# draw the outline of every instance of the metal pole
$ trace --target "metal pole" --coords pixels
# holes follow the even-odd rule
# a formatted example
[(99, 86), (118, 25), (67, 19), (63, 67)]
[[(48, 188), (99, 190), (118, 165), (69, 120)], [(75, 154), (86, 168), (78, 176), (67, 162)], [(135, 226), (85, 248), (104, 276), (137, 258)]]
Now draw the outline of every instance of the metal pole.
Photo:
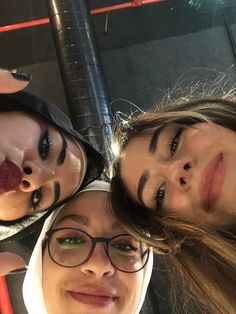
[(53, 33), (58, 60), (67, 100), (70, 116), (74, 127), (88, 139), (93, 146), (103, 154), (108, 165), (113, 158), (111, 147), (112, 143), (112, 138), (111, 121), (108, 108), (109, 101), (108, 92), (106, 87), (103, 69), (96, 43), (94, 31), (91, 22), (86, 0), (47, 0), (48, 10)]

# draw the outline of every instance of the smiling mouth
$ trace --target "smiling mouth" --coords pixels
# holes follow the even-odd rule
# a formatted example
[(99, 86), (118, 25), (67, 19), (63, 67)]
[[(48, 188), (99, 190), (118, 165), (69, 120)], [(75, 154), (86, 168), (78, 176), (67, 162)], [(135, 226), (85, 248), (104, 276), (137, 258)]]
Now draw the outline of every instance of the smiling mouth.
[(214, 205), (217, 201), (220, 195), (221, 189), (223, 184), (225, 172), (225, 163), (222, 154), (219, 154), (209, 162), (203, 173), (200, 185), (200, 197), (202, 206), (205, 211), (208, 212), (212, 209)]
[(113, 304), (117, 299), (117, 297), (115, 296), (103, 295), (99, 295), (91, 294), (80, 292), (68, 291), (72, 298), (86, 305), (88, 305), (96, 307), (107, 307)]
[(23, 174), (22, 173), (22, 172), (16, 164), (6, 159), (6, 160), (0, 163), (0, 194), (1, 194), (14, 190), (16, 190), (19, 185), (21, 184)]

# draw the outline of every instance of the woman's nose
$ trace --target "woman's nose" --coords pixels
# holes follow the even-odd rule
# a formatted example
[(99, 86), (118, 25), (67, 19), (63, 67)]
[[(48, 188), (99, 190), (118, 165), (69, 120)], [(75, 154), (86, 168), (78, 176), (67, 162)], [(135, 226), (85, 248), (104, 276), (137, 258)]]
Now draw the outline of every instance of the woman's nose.
[(28, 161), (26, 161), (23, 166), (23, 176), (22, 181), (20, 186), (21, 190), (26, 192), (35, 190), (42, 186), (44, 184), (55, 176), (55, 170), (50, 167), (48, 167), (44, 165), (39, 165), (35, 163)]
[(172, 183), (176, 185), (179, 189), (183, 190), (187, 190), (190, 186), (192, 177), (193, 161), (194, 160), (186, 159), (179, 159), (181, 160), (174, 161), (169, 168), (169, 176)]
[(88, 261), (80, 266), (79, 266), (82, 273), (89, 275), (87, 274), (93, 275), (97, 277), (102, 277), (104, 276), (109, 277), (113, 276), (115, 272), (115, 268), (114, 267), (111, 263), (105, 251), (104, 244), (100, 243), (97, 243), (95, 248), (93, 252)]

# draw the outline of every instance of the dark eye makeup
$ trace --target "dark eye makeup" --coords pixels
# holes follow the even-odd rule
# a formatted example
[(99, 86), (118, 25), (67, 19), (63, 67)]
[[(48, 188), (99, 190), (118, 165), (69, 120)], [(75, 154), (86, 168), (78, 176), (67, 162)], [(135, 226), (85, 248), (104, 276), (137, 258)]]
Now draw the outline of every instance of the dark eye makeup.
[[(182, 126), (177, 126), (174, 131), (174, 135), (172, 136), (168, 142), (168, 143), (167, 147), (171, 157), (174, 156), (175, 153), (178, 147), (179, 141), (180, 138), (183, 132), (186, 128)], [(156, 192), (154, 197), (156, 206), (156, 209), (160, 211), (163, 210), (163, 206), (165, 198), (165, 192), (166, 194), (165, 188), (165, 184), (162, 184), (160, 188), (158, 188)]]
[(42, 159), (42, 160), (46, 160), (50, 155), (52, 143), (52, 141), (49, 135), (48, 129), (46, 127), (46, 129), (42, 135), (39, 140), (38, 150), (39, 154)]
[(175, 132), (174, 131), (174, 136), (172, 137), (171, 138), (168, 144), (168, 149), (170, 153), (170, 154), (172, 157), (175, 153), (178, 147), (180, 137), (184, 130), (184, 127), (178, 126)]
[(156, 210), (160, 211), (163, 210), (163, 206), (165, 195), (165, 191), (164, 186), (166, 185), (162, 185), (156, 192), (154, 197), (156, 206)]
[[(50, 155), (52, 144), (52, 140), (49, 135), (48, 128), (46, 128), (44, 132), (41, 135), (39, 139), (38, 150), (39, 155), (42, 160), (46, 160)], [(43, 194), (42, 187), (38, 189), (33, 191), (30, 198), (30, 208), (33, 208), (35, 212), (36, 211), (42, 202)]]
[(39, 207), (42, 200), (42, 188), (40, 188), (32, 192), (30, 202), (30, 207), (34, 209), (36, 211), (38, 207)]

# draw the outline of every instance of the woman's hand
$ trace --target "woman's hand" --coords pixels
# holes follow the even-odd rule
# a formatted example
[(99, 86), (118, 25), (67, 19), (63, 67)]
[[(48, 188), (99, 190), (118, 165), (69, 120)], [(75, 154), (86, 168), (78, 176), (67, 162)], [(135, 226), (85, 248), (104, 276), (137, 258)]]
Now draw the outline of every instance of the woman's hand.
[(2, 252), (4, 253), (0, 253), (0, 276), (2, 276), (6, 275), (10, 273), (18, 273), (25, 270), (26, 269), (26, 265), (25, 262), (22, 257), (13, 253), (7, 252)]
[(23, 89), (28, 85), (31, 80), (31, 75), (20, 72), (17, 70), (11, 70), (1, 69), (0, 67), (0, 93), (14, 93), (19, 91)]

